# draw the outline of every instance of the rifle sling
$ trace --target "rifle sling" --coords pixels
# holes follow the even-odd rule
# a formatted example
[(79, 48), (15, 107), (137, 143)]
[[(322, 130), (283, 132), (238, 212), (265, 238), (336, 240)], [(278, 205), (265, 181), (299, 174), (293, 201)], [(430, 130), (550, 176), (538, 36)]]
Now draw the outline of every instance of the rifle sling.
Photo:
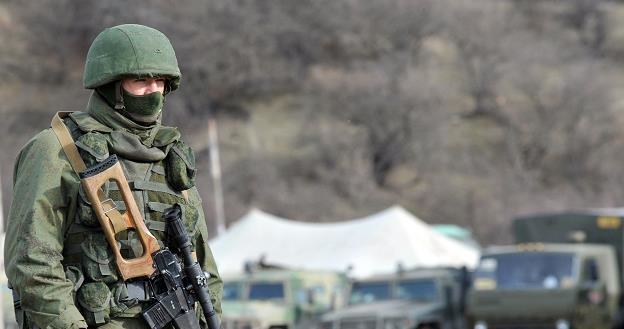
[[(73, 112), (57, 112), (54, 116), (51, 123), (51, 127), (61, 145), (63, 150), (69, 161), (71, 166), (76, 173), (77, 174), (86, 170), (86, 166), (77, 148), (69, 130), (62, 120), (70, 115)], [(120, 213), (114, 206), (107, 203), (110, 199), (102, 201), (102, 205), (107, 216), (113, 225), (115, 233), (128, 229), (128, 226)], [(99, 188), (97, 192), (100, 200), (104, 200), (104, 192)]]
[(86, 170), (86, 166), (83, 160), (67, 127), (64, 123), (62, 119), (67, 117), (73, 112), (57, 112), (54, 116), (51, 123), (51, 127), (61, 145), (63, 150), (67, 157), (72, 167), (77, 174)]

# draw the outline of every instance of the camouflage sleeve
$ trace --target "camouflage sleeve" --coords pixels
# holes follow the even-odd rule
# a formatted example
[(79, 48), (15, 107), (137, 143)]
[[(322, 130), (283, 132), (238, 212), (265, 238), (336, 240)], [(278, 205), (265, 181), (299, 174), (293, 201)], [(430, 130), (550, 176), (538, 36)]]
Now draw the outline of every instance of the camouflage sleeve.
[[(191, 202), (195, 202), (199, 215), (197, 226), (197, 231), (198, 233), (195, 238), (195, 247), (200, 265), (204, 271), (210, 274), (210, 278), (208, 280), (208, 286), (210, 293), (212, 302), (220, 318), (222, 313), (221, 305), (221, 301), (223, 290), (223, 283), (218, 271), (212, 252), (208, 244), (208, 232), (205, 218), (197, 190), (194, 187), (191, 191)], [(202, 315), (202, 327), (207, 329)]]
[(53, 132), (48, 128), (31, 140), (22, 150), (15, 165), (14, 176), (13, 199), (8, 218), (5, 246), (5, 267), (10, 285), (20, 295), (22, 308), (29, 320), (41, 328), (87, 328), (85, 321), (73, 302), (73, 284), (66, 277), (61, 263), (64, 235), (67, 226), (70, 209), (75, 209), (75, 197), (79, 182), (65, 157)]

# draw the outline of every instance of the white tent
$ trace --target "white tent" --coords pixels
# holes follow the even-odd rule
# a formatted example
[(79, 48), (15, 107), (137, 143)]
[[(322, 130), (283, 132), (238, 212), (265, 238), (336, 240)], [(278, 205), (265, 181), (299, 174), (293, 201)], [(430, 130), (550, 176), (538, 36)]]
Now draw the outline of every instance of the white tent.
[(223, 234), (210, 242), (220, 272), (225, 275), (243, 272), (243, 264), (248, 261), (258, 261), (262, 256), (268, 264), (277, 264), (299, 269), (344, 271), (351, 265), (350, 275), (358, 277), (395, 271), (399, 263), (406, 269), (417, 267), (448, 266), (460, 266), (465, 265), (471, 268), (475, 266), (479, 256), (478, 251), (452, 239), (437, 233), (426, 224), (399, 206), (395, 206), (365, 218), (336, 223), (306, 223), (279, 218), (256, 209), (252, 210), (232, 226)]

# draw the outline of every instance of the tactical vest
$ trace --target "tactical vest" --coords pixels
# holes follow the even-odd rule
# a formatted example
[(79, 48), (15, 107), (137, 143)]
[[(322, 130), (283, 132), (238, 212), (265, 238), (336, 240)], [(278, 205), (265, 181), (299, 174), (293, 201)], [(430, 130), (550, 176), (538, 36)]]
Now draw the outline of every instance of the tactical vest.
[[(97, 218), (81, 186), (78, 198), (76, 215), (65, 235), (63, 255), (63, 263), (67, 276), (74, 284), (75, 302), (89, 325), (100, 325), (115, 317), (136, 317), (142, 310), (142, 301), (149, 299), (138, 297), (135, 288), (146, 284), (140, 280), (132, 283), (124, 283), (117, 271), (113, 253), (104, 235)], [(195, 161), (191, 149), (179, 140), (163, 148), (166, 153), (165, 159), (154, 162), (136, 162), (120, 157), (120, 161), (135, 200), (149, 230), (155, 236), (162, 247), (167, 245), (163, 210), (177, 203), (182, 209), (184, 223), (193, 243), (198, 236), (197, 226), (199, 201), (198, 197), (189, 198), (182, 193), (194, 186)], [(109, 149), (105, 135), (98, 133), (84, 132), (72, 118), (65, 118), (64, 122), (77, 146), (81, 157), (87, 167), (93, 166), (109, 156)], [(141, 243), (132, 230), (118, 233), (117, 239), (122, 255), (126, 258), (133, 258), (143, 254)], [(123, 213), (125, 206), (118, 188), (114, 182), (108, 182), (103, 189), (106, 196), (114, 201), (119, 211)]]

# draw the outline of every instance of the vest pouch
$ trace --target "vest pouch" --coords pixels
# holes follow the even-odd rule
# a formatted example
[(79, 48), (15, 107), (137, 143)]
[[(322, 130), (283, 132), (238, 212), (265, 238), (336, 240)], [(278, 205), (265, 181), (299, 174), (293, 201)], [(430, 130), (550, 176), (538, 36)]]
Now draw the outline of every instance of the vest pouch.
[(197, 230), (197, 223), (199, 219), (199, 214), (197, 206), (179, 203), (182, 214), (181, 214), (183, 222), (188, 233), (192, 240)]
[(76, 147), (77, 147), (81, 156), (87, 167), (93, 166), (109, 157), (108, 143), (106, 138), (103, 134), (96, 132), (89, 132), (79, 137), (75, 142)]
[(185, 144), (181, 141), (177, 141), (173, 146), (168, 153), (165, 159), (165, 169), (167, 181), (172, 188), (177, 191), (181, 191), (189, 189), (195, 186), (195, 176), (196, 172), (195, 159), (193, 152), (190, 147)]
[(86, 196), (82, 186), (80, 186), (79, 190), (78, 205), (76, 215), (79, 223), (89, 227), (99, 227), (100, 225), (95, 213), (93, 210), (91, 205)]
[(109, 322), (110, 320), (110, 308), (111, 292), (106, 284), (102, 282), (92, 282), (83, 285), (79, 290), (77, 296), (77, 301), (83, 315), (88, 325), (96, 327)]
[(71, 265), (65, 267), (65, 272), (66, 278), (68, 278), (73, 284), (74, 285), (72, 293), (75, 301), (76, 294), (77, 292), (84, 282), (84, 275), (81, 269), (75, 266)]
[(122, 282), (118, 282), (110, 287), (111, 293), (111, 305), (110, 316), (114, 318), (121, 314), (125, 313), (128, 309), (138, 304), (137, 299), (133, 299), (128, 296), (128, 291), (126, 285)]
[(81, 244), (82, 253), (81, 262), (83, 272), (88, 281), (95, 281), (108, 283), (112, 283), (118, 280), (114, 256), (104, 235), (102, 234), (89, 234)]

